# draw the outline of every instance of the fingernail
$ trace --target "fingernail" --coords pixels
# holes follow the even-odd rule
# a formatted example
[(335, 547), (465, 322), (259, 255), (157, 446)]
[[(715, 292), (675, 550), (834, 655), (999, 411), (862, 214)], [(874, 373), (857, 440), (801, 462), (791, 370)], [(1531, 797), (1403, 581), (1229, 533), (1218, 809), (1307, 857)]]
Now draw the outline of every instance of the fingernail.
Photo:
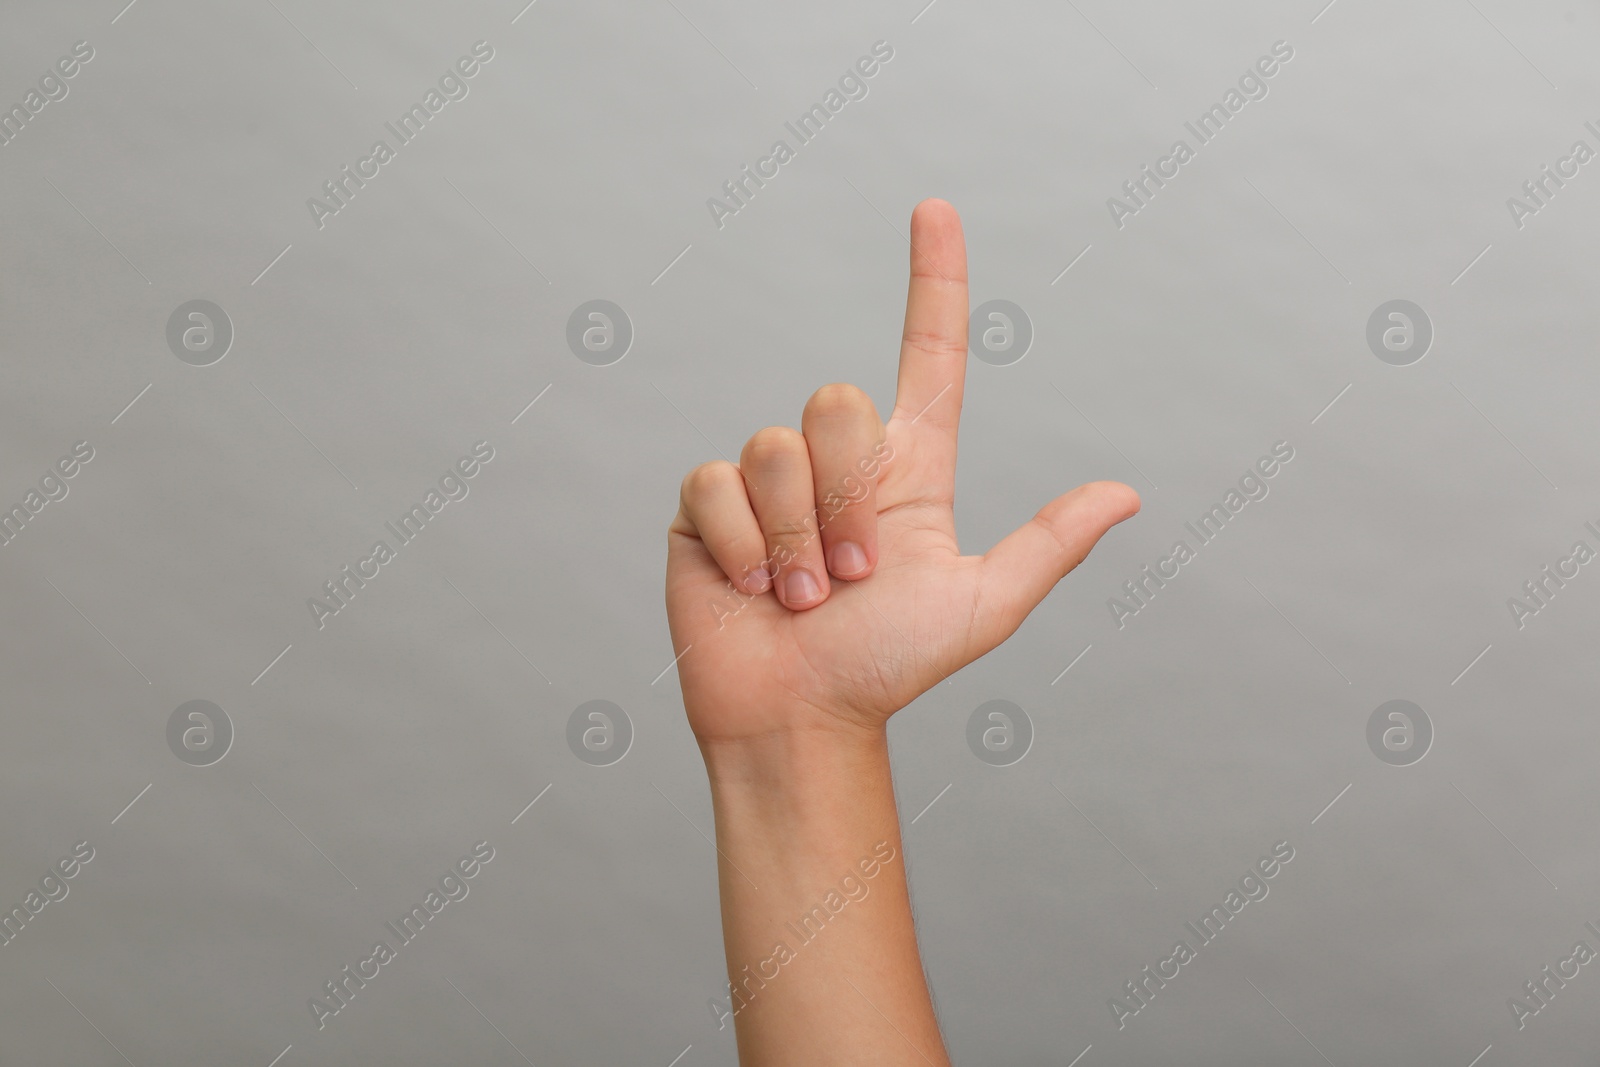
[(807, 570), (795, 570), (786, 577), (784, 587), (786, 604), (790, 606), (800, 606), (809, 603), (821, 597), (821, 589), (817, 581)]
[(764, 568), (756, 568), (745, 577), (745, 584), (748, 591), (754, 594), (764, 593), (770, 588), (771, 574)]
[(831, 570), (839, 577), (849, 579), (866, 571), (869, 565), (867, 556), (861, 546), (853, 542), (842, 542), (833, 547), (831, 555)]

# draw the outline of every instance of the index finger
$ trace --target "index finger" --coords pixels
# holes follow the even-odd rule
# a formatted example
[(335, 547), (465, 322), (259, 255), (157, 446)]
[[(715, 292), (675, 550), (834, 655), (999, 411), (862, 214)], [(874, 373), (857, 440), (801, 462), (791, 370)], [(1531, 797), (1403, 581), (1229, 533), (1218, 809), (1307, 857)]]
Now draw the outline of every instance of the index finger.
[(953, 495), (958, 429), (968, 352), (968, 294), (965, 245), (960, 219), (954, 207), (944, 200), (928, 199), (916, 205), (911, 218), (910, 280), (900, 356), (895, 407), (891, 421), (899, 422), (910, 446), (912, 466), (918, 473), (913, 490), (944, 497)]

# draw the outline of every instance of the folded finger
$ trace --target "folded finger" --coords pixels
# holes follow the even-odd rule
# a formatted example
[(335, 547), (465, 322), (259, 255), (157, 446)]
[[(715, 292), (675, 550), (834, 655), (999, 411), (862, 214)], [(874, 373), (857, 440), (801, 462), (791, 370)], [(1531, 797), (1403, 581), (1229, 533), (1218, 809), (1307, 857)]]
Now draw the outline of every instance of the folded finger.
[(870, 574), (876, 565), (878, 552), (876, 484), (885, 431), (870, 397), (853, 385), (834, 384), (817, 391), (806, 404), (801, 425), (811, 461), (815, 498), (824, 557), (831, 575), (847, 580), (857, 580)]
[(749, 478), (749, 497), (768, 552), (769, 567), (780, 602), (794, 611), (820, 605), (829, 593), (829, 584), (816, 524), (813, 478), (805, 437), (788, 427), (771, 427), (758, 432), (746, 443), (739, 465)]
[(715, 461), (698, 466), (685, 477), (680, 494), (680, 514), (700, 539), (729, 580), (743, 591), (756, 594), (764, 592), (771, 586), (770, 574), (764, 567), (766, 559), (765, 542), (739, 469), (727, 461)]

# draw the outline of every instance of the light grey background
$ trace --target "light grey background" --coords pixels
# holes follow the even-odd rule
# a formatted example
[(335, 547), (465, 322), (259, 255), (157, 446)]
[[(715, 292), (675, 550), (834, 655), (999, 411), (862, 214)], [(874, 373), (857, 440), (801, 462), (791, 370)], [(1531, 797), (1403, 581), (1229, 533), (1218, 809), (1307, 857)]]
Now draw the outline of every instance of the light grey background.
[[(1592, 163), (1519, 231), (1504, 202), (1600, 121), (1596, 0), (1151, 4), (935, 1), (745, 5), (699, 0), (318, 4), (297, 0), (10, 3), (0, 15), (0, 101), (8, 107), (80, 39), (96, 56), (0, 155), (0, 500), (9, 508), (80, 439), (96, 456), (0, 555), (5, 695), (0, 763), (0, 900), (8, 909), (80, 839), (96, 857), (0, 954), (0, 1062), (8, 1064), (734, 1064), (734, 1045), (706, 1005), (725, 990), (707, 784), (683, 716), (661, 602), (664, 535), (683, 473), (770, 423), (793, 424), (812, 389), (846, 379), (891, 405), (911, 206), (937, 194), (964, 213), (974, 301), (1012, 299), (1034, 322), (1033, 351), (1009, 368), (970, 363), (957, 522), (968, 551), (983, 551), (1052, 496), (1091, 478), (1127, 480), (1145, 500), (1007, 644), (894, 719), (894, 760), (924, 954), (953, 1056), (967, 1064), (1582, 1064), (1595, 1058), (1600, 976), (1591, 964), (1519, 1032), (1506, 1001), (1600, 922), (1594, 695), (1600, 572), (1588, 566), (1520, 630), (1505, 602), (1600, 521), (1595, 293), (1600, 162)], [(482, 438), (497, 451), (469, 490), (320, 631), (305, 603)], [(1105, 603), (1280, 439), (1296, 450), (1270, 488), (1120, 631)], [(1297, 850), (1270, 889), (1119, 1032), (1108, 1003), (1280, 839)], [(497, 851), (470, 887), (319, 1033), (308, 1002), (480, 839)], [(1105, 204), (1280, 39), (1296, 52), (1257, 100), (1120, 231)], [(320, 230), (305, 204), (480, 39), (495, 51), (469, 88)], [(881, 39), (895, 58), (720, 231), (705, 203)], [(200, 297), (224, 307), (237, 334), (227, 358), (203, 369), (178, 361), (163, 336), (172, 309)], [(637, 336), (621, 363), (593, 368), (566, 350), (568, 313), (596, 297), (625, 307)], [(1395, 297), (1426, 308), (1437, 336), (1421, 363), (1393, 368), (1366, 349), (1367, 315)], [(967, 716), (991, 698), (1017, 702), (1037, 731), (1026, 759), (997, 769), (967, 750)], [(1366, 747), (1367, 716), (1395, 697), (1425, 708), (1437, 735), (1421, 763), (1389, 767)], [(636, 730), (624, 760), (591, 768), (566, 748), (566, 718), (588, 699), (616, 701)], [(167, 749), (167, 716), (192, 698), (223, 706), (237, 734), (222, 762), (194, 768)]]

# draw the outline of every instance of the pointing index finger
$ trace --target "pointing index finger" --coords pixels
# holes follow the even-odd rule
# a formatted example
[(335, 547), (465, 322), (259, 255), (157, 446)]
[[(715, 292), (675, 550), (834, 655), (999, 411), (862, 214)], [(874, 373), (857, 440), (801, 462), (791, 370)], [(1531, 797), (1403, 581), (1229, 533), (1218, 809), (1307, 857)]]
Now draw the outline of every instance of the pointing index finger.
[(943, 200), (927, 199), (916, 206), (911, 219), (910, 277), (893, 420), (905, 423), (904, 431), (913, 451), (915, 467), (928, 473), (921, 488), (941, 494), (953, 494), (958, 428), (968, 351), (968, 293), (965, 244), (960, 219), (954, 207)]

